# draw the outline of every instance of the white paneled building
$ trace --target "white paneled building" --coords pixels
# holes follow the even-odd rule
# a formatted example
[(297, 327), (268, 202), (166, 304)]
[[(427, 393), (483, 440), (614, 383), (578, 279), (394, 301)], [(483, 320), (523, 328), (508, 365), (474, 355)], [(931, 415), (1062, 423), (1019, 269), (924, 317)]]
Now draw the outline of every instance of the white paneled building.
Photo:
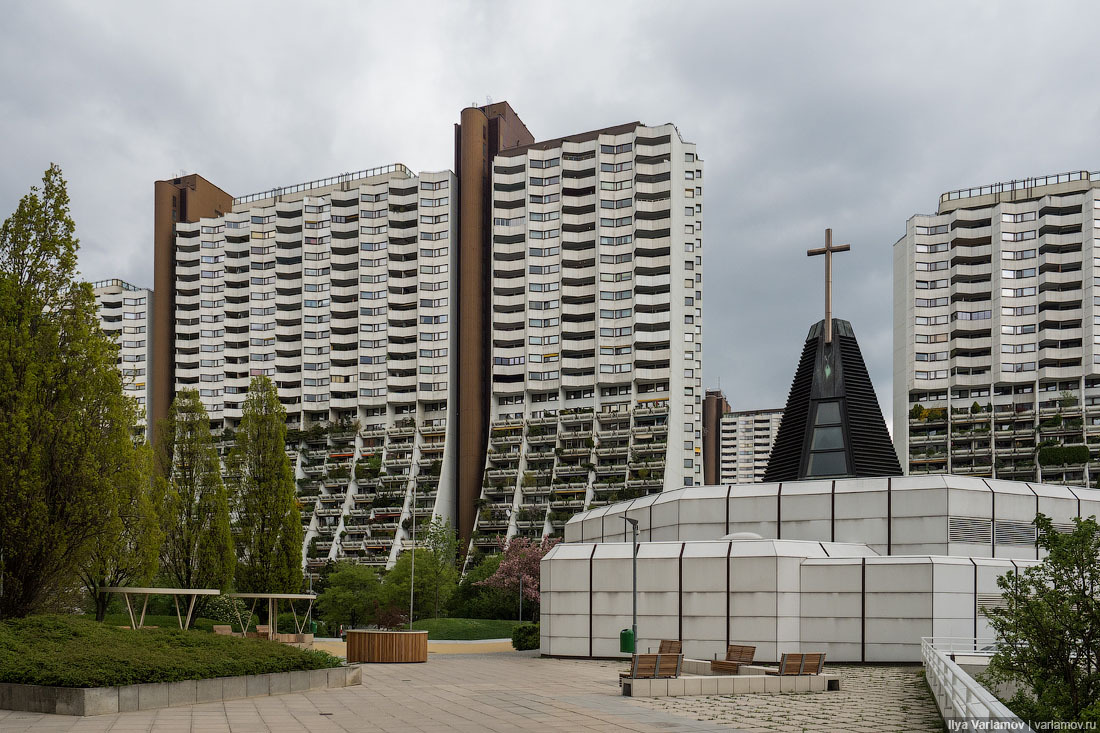
[(233, 211), (221, 217), (176, 224), (175, 390), (197, 389), (212, 419), (230, 430), (238, 423), (251, 377), (265, 374), (275, 382), (292, 430), (288, 446), (295, 465), (306, 530), (306, 553), (310, 566), (343, 556), (378, 565), (394, 560), (414, 513), (424, 522), (434, 513), (452, 516), (454, 458), (448, 450), (448, 405), (452, 387), (453, 263), (451, 202), (456, 180), (450, 171), (417, 175), (398, 164), (234, 199)]
[(722, 415), (720, 421), (720, 482), (724, 484), (752, 483), (762, 481), (783, 414), (783, 409), (735, 411)]
[[(138, 287), (120, 279), (109, 279), (92, 283), (101, 329), (116, 340), (120, 348), (118, 367), (124, 378), (124, 389), (127, 395), (135, 398), (143, 410), (148, 409), (152, 336), (150, 331), (153, 293), (151, 289)], [(146, 426), (144, 415), (140, 425)]]
[(907, 221), (905, 234), (894, 246), (894, 443), (907, 473), (948, 473), (1093, 486), (1100, 447), (1100, 319), (1098, 307), (1097, 234), (1100, 230), (1100, 174), (1081, 171), (943, 193), (935, 214), (917, 214)]
[(650, 127), (634, 123), (500, 151), (493, 165), (492, 396), (489, 449), (475, 542), (490, 546), (501, 536), (558, 536), (571, 513), (619, 499), (702, 483), (701, 436), (702, 397), (701, 372), (703, 165), (692, 143), (684, 142), (672, 124)]
[(1071, 530), (1073, 517), (1100, 515), (1100, 490), (942, 475), (934, 476), (692, 487), (595, 509), (576, 516), (566, 525), (566, 542), (553, 548), (542, 562), (541, 653), (568, 656), (618, 656), (618, 631), (631, 625), (631, 551), (624, 517), (639, 520), (639, 651), (655, 650), (661, 639), (681, 639), (686, 656), (710, 660), (734, 643), (757, 645), (757, 660), (774, 661), (784, 652), (825, 652), (831, 661), (918, 662), (922, 636), (979, 637), (991, 634), (982, 609), (1001, 603), (996, 577), (1040, 560), (1032, 518), (1040, 511), (1052, 518), (1058, 530)]

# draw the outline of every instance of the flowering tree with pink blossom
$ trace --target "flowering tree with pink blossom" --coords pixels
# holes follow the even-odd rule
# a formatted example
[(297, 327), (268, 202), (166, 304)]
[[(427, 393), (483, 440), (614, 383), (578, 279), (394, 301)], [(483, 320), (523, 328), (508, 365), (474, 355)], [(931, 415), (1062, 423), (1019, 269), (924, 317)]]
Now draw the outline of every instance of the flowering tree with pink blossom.
[(512, 591), (537, 605), (540, 600), (540, 564), (542, 559), (553, 546), (560, 542), (560, 538), (545, 538), (537, 542), (525, 537), (514, 537), (507, 544), (501, 543), (502, 555), (500, 563), (494, 574), (476, 584)]

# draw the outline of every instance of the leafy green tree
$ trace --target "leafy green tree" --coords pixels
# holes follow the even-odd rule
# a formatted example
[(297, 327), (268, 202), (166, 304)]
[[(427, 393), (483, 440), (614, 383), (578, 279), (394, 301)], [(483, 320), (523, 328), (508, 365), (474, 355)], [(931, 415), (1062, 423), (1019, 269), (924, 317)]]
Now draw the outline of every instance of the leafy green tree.
[(244, 592), (299, 592), (302, 582), (302, 555), (303, 533), (292, 468), (285, 451), (286, 413), (278, 398), (276, 387), (266, 375), (252, 378), (242, 412), (242, 419), (236, 431), (236, 442), (227, 460), (234, 520), (234, 531), (237, 553), (236, 588)]
[(353, 628), (371, 620), (378, 599), (379, 583), (376, 571), (367, 566), (345, 561), (338, 563), (328, 576), (326, 586), (317, 599), (318, 609), (326, 623), (333, 629), (340, 624)]
[(486, 557), (469, 569), (458, 585), (449, 605), (450, 614), (455, 617), (464, 618), (506, 619), (516, 616), (517, 592), (483, 585), (480, 582), (492, 576), (500, 565), (501, 555), (494, 555)]
[(1003, 608), (990, 608), (985, 611), (1000, 643), (987, 672), (991, 682), (1015, 682), (1020, 690), (1007, 704), (1018, 715), (1028, 721), (1079, 721), (1100, 722), (1100, 527), (1095, 518), (1075, 519), (1075, 530), (1067, 535), (1056, 531), (1049, 517), (1039, 514), (1034, 521), (1039, 533), (1038, 545), (1049, 553), (1043, 561), (1020, 572), (1009, 572), (997, 580), (1007, 605)]
[(65, 182), (59, 168), (53, 164), (44, 174), (41, 189), (34, 186), (0, 228), (0, 443), (0, 617), (23, 616), (41, 608), (79, 583), (79, 568), (86, 561), (105, 522), (116, 513), (114, 482), (132, 478), (136, 449), (132, 439), (136, 410), (133, 401), (124, 395), (117, 360), (117, 346), (99, 327), (91, 286), (76, 279), (77, 243)]
[(210, 428), (210, 420), (196, 390), (185, 390), (178, 393), (165, 420), (158, 426), (156, 477), (164, 500), (162, 523), (165, 541), (161, 551), (162, 570), (177, 587), (228, 589), (233, 578), (235, 561), (229, 518), (228, 501), (221, 477), (220, 464)]
[(435, 516), (427, 525), (417, 531), (417, 541), (418, 547), (415, 551), (415, 572), (413, 568), (413, 556), (411, 552), (402, 552), (392, 569), (386, 572), (379, 595), (379, 608), (391, 615), (395, 612), (407, 613), (409, 608), (411, 578), (415, 575), (414, 619), (441, 617), (457, 585), (459, 573), (457, 568), (458, 552), (460, 544), (453, 529), (447, 521)]
[(164, 538), (157, 509), (162, 501), (155, 495), (151, 472), (152, 455), (149, 446), (143, 441), (132, 450), (116, 454), (111, 485), (114, 496), (104, 506), (104, 521), (100, 531), (93, 540), (88, 554), (80, 569), (80, 578), (94, 606), (96, 621), (102, 621), (106, 615), (110, 594), (98, 590), (106, 586), (146, 585), (157, 571), (160, 548)]

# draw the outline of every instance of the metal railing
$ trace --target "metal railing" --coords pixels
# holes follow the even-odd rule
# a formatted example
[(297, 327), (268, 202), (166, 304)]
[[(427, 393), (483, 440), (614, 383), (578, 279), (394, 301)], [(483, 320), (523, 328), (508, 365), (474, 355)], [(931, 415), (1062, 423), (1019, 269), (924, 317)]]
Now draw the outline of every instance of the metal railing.
[(992, 639), (949, 637), (923, 637), (921, 641), (923, 661), (928, 684), (945, 721), (964, 719), (997, 720), (1005, 725), (1004, 730), (1022, 731), (1033, 733), (1031, 728), (996, 698), (996, 696), (975, 680), (955, 662), (955, 655), (990, 657), (996, 651), (997, 642)]
[(233, 200), (234, 206), (288, 194), (296, 193), (358, 180), (388, 173), (402, 173), (406, 177), (414, 177), (412, 172), (406, 165), (399, 163), (352, 172), (315, 180), (286, 187), (278, 187), (264, 191), (236, 198)]
[(1087, 171), (1073, 171), (1070, 172), (996, 183), (987, 185), (950, 191), (941, 195), (941, 202), (1027, 189), (1076, 181), (1090, 181), (1100, 179), (1100, 173), (1091, 173)]

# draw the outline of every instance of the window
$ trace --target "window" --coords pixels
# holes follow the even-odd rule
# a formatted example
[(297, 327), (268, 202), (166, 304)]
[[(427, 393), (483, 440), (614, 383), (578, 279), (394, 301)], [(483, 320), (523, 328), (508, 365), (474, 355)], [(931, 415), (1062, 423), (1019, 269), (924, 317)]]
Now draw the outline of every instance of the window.
[(1014, 213), (1002, 213), (1002, 222), (1009, 223), (1018, 223), (1030, 221), (1035, 221), (1037, 217), (1037, 212), (1031, 211), (1033, 212)]
[(839, 401), (818, 402), (815, 409), (814, 426), (811, 438), (810, 453), (808, 457), (807, 476), (826, 476), (841, 475), (847, 472), (847, 462), (844, 441), (841, 410)]
[(559, 166), (560, 164), (560, 158), (555, 157), (555, 158), (544, 160), (537, 160), (533, 159), (529, 160), (529, 167), (531, 168), (542, 169)]
[(600, 149), (601, 154), (618, 154), (632, 151), (633, 147), (633, 143), (624, 143), (617, 145), (609, 145), (601, 144)]
[(1022, 241), (1031, 240), (1036, 238), (1036, 230), (1026, 230), (1028, 231), (1014, 232), (1002, 232), (1001, 237), (1002, 241)]
[(949, 232), (949, 227), (946, 223), (941, 225), (927, 226), (915, 226), (915, 233), (918, 235), (928, 235), (943, 234)]
[(441, 197), (436, 199), (422, 198), (420, 200), (420, 206), (423, 207), (431, 208), (449, 205), (449, 197)]
[(545, 239), (556, 238), (560, 236), (560, 229), (551, 229), (549, 230), (532, 230), (528, 233), (531, 239)]
[(924, 298), (916, 298), (915, 303), (916, 307), (938, 307), (947, 306), (949, 302), (949, 298), (945, 297), (940, 298), (934, 298), (930, 299)]
[(618, 172), (630, 170), (633, 168), (633, 162), (629, 160), (617, 163), (601, 163), (600, 168), (601, 172)]
[(601, 181), (600, 188), (601, 190), (616, 191), (632, 188), (632, 180), (628, 180), (621, 181)]
[(1007, 280), (1015, 280), (1024, 277), (1035, 277), (1035, 267), (1028, 267), (1021, 270), (1001, 270), (1001, 276)]
[(1006, 362), (1001, 364), (1001, 368), (1002, 372), (1016, 373), (1021, 372), (1035, 371), (1036, 367), (1036, 362), (1024, 362), (1018, 363)]
[(947, 243), (941, 243), (939, 244), (919, 244), (915, 245), (915, 251), (918, 253), (928, 253), (947, 252), (949, 247)]
[(633, 198), (623, 198), (625, 199), (609, 200), (601, 199), (600, 204), (601, 208), (608, 209), (626, 208), (631, 206), (633, 202)]
[(948, 287), (949, 282), (947, 279), (942, 279), (938, 280), (916, 280), (916, 289), (936, 289)]
[(560, 272), (560, 264), (551, 264), (549, 265), (529, 265), (529, 274), (548, 274)]
[(1032, 305), (1027, 306), (1009, 307), (1002, 307), (1001, 312), (1002, 316), (1013, 316), (1034, 315), (1036, 312), (1036, 306)]
[(553, 193), (551, 194), (545, 194), (541, 195), (535, 194), (531, 194), (529, 198), (531, 203), (542, 204), (560, 201), (560, 193)]
[(1001, 293), (1001, 297), (1024, 297), (1036, 295), (1037, 288), (1033, 286), (1032, 287), (1018, 288), (1002, 288)]
[(421, 190), (432, 191), (447, 189), (449, 185), (449, 180), (442, 180), (437, 182), (422, 181), (420, 185)]
[[(560, 211), (551, 211), (549, 212), (531, 212), (529, 216), (531, 221), (551, 221), (560, 219)], [(518, 217), (521, 224), (522, 222), (522, 217)]]
[(529, 180), (529, 186), (542, 186), (555, 185), (560, 182), (560, 176), (552, 176), (548, 177), (531, 177)]
[(1027, 250), (1011, 251), (1002, 251), (1002, 259), (1007, 260), (1017, 260), (1030, 259), (1036, 256), (1036, 249), (1025, 249)]
[(632, 217), (628, 216), (627, 217), (611, 218), (600, 218), (600, 226), (613, 227), (629, 226), (632, 222)]
[(958, 311), (952, 314), (952, 320), (984, 320), (991, 319), (991, 310), (985, 310), (983, 311), (968, 312), (964, 311)]

